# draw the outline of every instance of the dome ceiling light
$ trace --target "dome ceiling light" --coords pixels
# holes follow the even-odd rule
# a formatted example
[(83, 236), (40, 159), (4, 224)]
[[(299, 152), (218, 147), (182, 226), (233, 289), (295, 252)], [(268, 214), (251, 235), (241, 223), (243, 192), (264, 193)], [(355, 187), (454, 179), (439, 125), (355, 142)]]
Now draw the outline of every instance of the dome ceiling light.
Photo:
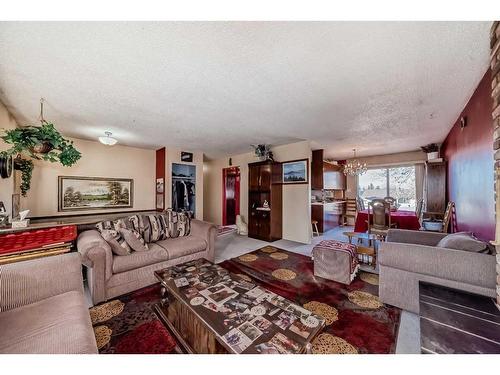
[(107, 130), (105, 133), (105, 136), (98, 137), (99, 141), (103, 144), (105, 145), (112, 146), (116, 144), (118, 140), (110, 136), (113, 134)]

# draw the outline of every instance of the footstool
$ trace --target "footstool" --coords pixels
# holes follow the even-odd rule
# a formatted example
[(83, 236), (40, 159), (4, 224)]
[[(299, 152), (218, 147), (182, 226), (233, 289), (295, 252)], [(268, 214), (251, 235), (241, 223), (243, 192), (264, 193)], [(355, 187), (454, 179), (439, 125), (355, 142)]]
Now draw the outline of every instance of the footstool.
[(354, 245), (334, 240), (323, 240), (313, 247), (312, 253), (314, 264), (314, 275), (320, 277), (349, 285), (356, 275), (359, 267), (356, 250), (356, 246)]

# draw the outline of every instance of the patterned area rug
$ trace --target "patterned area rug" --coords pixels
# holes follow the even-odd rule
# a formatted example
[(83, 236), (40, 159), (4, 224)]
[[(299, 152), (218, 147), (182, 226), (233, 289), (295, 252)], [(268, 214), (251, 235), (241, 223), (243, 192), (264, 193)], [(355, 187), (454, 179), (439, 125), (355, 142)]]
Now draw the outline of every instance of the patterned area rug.
[(312, 260), (308, 257), (276, 248), (272, 246), (267, 246), (258, 250), (224, 262), (219, 264), (231, 272), (248, 276), (257, 283), (270, 290), (301, 305), (326, 319), (327, 325), (323, 332), (313, 341), (313, 353), (394, 353), (400, 319), (401, 309), (384, 305), (378, 300), (378, 275), (361, 272), (349, 286), (314, 276)]
[(100, 355), (101, 354), (158, 354), (175, 353), (176, 341), (157, 317), (153, 310), (153, 305), (160, 301), (160, 285), (156, 284), (93, 307), (89, 310)]

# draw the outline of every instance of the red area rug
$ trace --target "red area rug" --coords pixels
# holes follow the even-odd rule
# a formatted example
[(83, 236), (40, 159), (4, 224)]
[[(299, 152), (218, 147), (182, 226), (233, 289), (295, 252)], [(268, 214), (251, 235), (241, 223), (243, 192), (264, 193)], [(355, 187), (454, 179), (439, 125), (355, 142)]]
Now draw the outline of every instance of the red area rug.
[(248, 276), (256, 283), (324, 317), (328, 323), (326, 327), (313, 343), (313, 353), (394, 353), (401, 312), (398, 308), (381, 304), (378, 299), (378, 275), (361, 272), (349, 286), (314, 276), (312, 258), (269, 246), (258, 250), (224, 262), (219, 264), (231, 272)]
[(100, 354), (158, 354), (175, 353), (176, 341), (157, 317), (153, 310), (153, 305), (160, 301), (160, 285), (156, 284), (93, 307), (89, 310)]

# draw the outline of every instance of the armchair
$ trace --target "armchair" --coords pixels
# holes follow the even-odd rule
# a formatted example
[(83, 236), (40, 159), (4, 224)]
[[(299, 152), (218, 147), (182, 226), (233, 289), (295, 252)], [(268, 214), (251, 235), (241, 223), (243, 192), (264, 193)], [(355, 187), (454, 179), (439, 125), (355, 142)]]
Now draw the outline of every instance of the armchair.
[(97, 348), (86, 301), (83, 292), (83, 282), (81, 270), (81, 261), (78, 252), (27, 261), (19, 262), (0, 266), (0, 353), (57, 353), (61, 354), (86, 353), (97, 353)]

